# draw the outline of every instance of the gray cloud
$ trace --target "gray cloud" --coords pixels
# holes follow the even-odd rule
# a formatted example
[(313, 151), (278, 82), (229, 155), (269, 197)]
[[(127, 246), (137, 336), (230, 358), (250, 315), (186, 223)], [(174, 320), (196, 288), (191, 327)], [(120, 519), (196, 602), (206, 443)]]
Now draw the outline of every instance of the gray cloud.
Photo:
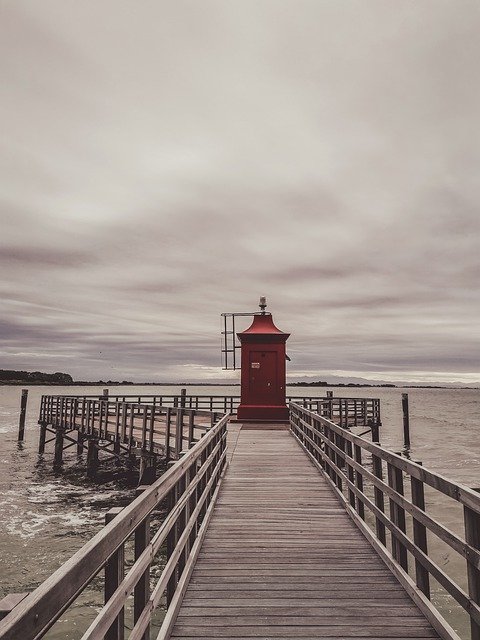
[(67, 4), (58, 0), (20, 0), (0, 7), (0, 116), (6, 132), (0, 143), (0, 218), (1, 364), (10, 368), (64, 370), (79, 378), (190, 379), (220, 378), (220, 312), (255, 310), (257, 296), (267, 294), (278, 325), (290, 333), (291, 376), (368, 375), (406, 379), (479, 381), (479, 238), (480, 92), (476, 83), (480, 10), (476, 1), (425, 0), (421, 3), (266, 0), (239, 2), (114, 2)]

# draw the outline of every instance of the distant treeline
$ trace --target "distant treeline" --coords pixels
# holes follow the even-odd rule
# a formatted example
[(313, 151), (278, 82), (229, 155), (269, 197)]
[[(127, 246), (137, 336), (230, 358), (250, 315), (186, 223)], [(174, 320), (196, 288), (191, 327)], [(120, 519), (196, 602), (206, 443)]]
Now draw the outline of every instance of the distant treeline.
[(303, 382), (287, 383), (287, 386), (318, 387), (384, 387), (395, 388), (397, 385), (390, 383), (377, 384), (367, 383), (328, 383), (324, 381), (316, 381), (314, 382)]
[(11, 370), (0, 370), (0, 383), (7, 384), (25, 383), (34, 384), (71, 384), (73, 380), (72, 376), (66, 373), (58, 372), (51, 374), (36, 371), (32, 372)]

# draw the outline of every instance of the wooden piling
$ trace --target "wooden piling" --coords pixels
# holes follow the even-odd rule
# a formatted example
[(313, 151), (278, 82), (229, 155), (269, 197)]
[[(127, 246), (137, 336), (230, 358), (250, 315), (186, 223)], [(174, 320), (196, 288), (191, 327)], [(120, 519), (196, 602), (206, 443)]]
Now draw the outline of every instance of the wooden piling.
[(150, 485), (155, 481), (156, 471), (155, 456), (150, 454), (142, 453), (140, 458), (139, 479), (139, 485)]
[(84, 446), (84, 442), (85, 438), (83, 433), (80, 431), (78, 431), (77, 438), (77, 454), (79, 455), (83, 454)]
[(56, 429), (55, 443), (54, 462), (54, 466), (58, 466), (62, 464), (63, 458), (64, 431), (61, 427)]
[(410, 448), (410, 436), (409, 413), (409, 406), (408, 393), (402, 393), (402, 402), (403, 422), (404, 444), (405, 448)]
[(22, 389), (21, 398), (20, 410), (19, 423), (18, 440), (19, 442), (24, 440), (25, 428), (26, 413), (28, 396), (28, 389)]
[(43, 454), (45, 450), (46, 437), (47, 427), (47, 423), (45, 422), (41, 422), (40, 425), (40, 429), (39, 444), (38, 453)]
[(95, 477), (98, 470), (99, 462), (99, 455), (97, 443), (96, 439), (92, 438), (88, 439), (87, 456), (87, 477), (91, 478)]

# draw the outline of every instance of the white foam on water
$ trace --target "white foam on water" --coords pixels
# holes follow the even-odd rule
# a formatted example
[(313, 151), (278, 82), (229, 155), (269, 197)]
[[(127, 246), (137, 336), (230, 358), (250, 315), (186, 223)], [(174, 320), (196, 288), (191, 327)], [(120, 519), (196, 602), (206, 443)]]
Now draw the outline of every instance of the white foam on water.
[(54, 529), (57, 532), (67, 532), (77, 531), (89, 525), (96, 524), (98, 520), (97, 513), (93, 518), (90, 510), (84, 510), (79, 513), (66, 513), (62, 514), (52, 513), (46, 513), (42, 514), (31, 511), (23, 512), (17, 516), (10, 515), (6, 524), (6, 531), (9, 535), (19, 537), (23, 539), (30, 539), (38, 535), (43, 535), (46, 531), (51, 533)]

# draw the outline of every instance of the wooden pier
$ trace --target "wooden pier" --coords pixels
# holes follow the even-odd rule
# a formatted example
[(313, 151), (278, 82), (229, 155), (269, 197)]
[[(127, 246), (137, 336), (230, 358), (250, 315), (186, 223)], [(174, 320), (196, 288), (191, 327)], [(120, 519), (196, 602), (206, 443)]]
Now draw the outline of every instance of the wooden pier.
[(397, 637), (424, 638), (439, 637), (351, 520), (326, 481), (312, 465), (288, 431), (246, 430), (242, 429), (197, 562), (172, 632), (173, 638), (297, 638), (358, 637), (389, 638)]
[[(106, 514), (106, 526), (37, 589), (22, 599), (10, 594), (11, 610), (0, 624), (1, 640), (41, 639), (60, 617), (68, 617), (71, 604), (101, 571), (104, 575), (104, 603), (92, 608), (90, 627), (81, 631), (81, 639), (138, 640), (177, 638), (261, 638), (265, 640), (276, 638), (439, 638), (458, 640), (459, 636), (431, 602), (431, 590), (444, 594), (468, 618), (472, 640), (480, 639), (480, 494), (388, 450), (325, 416), (329, 409), (327, 399), (310, 409), (311, 403), (290, 403), (290, 424), (263, 429), (261, 425), (231, 424), (228, 415), (211, 419), (202, 436), (172, 462), (171, 468), (151, 485), (140, 488), (138, 497), (128, 506)], [(456, 533), (434, 516), (429, 504), (444, 500), (461, 509), (465, 534)], [(467, 582), (455, 582), (433, 552), (435, 539), (448, 546), (463, 564)], [(159, 555), (166, 558), (158, 567)], [(159, 520), (158, 508), (165, 510)]]
[[(205, 395), (187, 396), (184, 389), (180, 395), (167, 396), (149, 395), (131, 395), (109, 396), (106, 389), (103, 396), (64, 396), (42, 395), (39, 420), (40, 429), (39, 453), (44, 454), (48, 444), (53, 443), (53, 465), (58, 466), (62, 465), (65, 450), (75, 447), (78, 455), (86, 454), (86, 472), (89, 477), (95, 477), (101, 462), (112, 460), (118, 465), (137, 466), (140, 483), (151, 483), (157, 475), (157, 468), (172, 460), (178, 459), (183, 451), (192, 447), (219, 418), (227, 413), (233, 414), (241, 399), (236, 396), (209, 396)], [(301, 402), (302, 406), (315, 407), (324, 416), (344, 427), (366, 427), (377, 440), (380, 423), (380, 408), (378, 399), (370, 399), (331, 397), (327, 399), (290, 397), (289, 401)]]

